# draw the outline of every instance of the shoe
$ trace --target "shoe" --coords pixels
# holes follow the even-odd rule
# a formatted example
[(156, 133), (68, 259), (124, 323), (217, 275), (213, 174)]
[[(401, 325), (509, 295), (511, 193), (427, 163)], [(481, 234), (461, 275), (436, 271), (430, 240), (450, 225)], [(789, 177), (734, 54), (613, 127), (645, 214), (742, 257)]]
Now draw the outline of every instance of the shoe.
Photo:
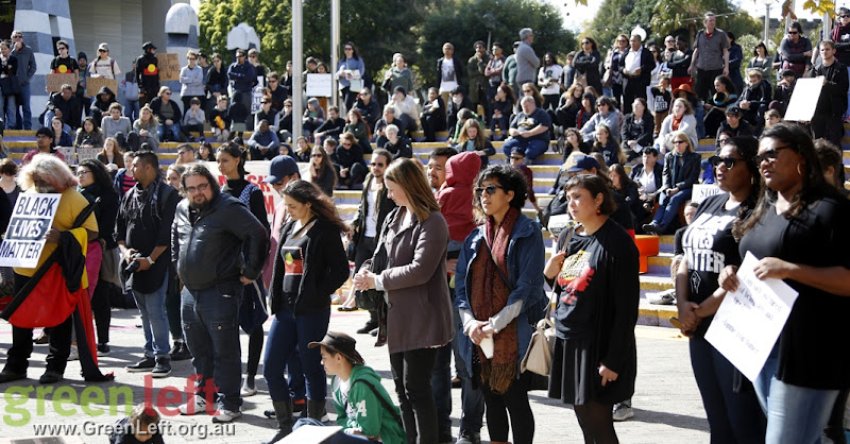
[(377, 328), (377, 323), (369, 322), (365, 323), (364, 327), (363, 327), (357, 330), (356, 333), (361, 334), (366, 334)]
[(468, 432), (461, 432), (461, 433), (456, 442), (456, 444), (481, 444), (481, 440), (480, 433)]
[(67, 361), (78, 361), (79, 359), (79, 353), (78, 348), (76, 345), (72, 345), (70, 351)]
[(351, 312), (356, 311), (359, 309), (356, 307), (349, 307), (341, 306), (336, 309), (340, 312)]
[(152, 378), (161, 378), (169, 376), (172, 370), (169, 357), (157, 357), (155, 360), (155, 365), (151, 372)]
[(647, 293), (647, 302), (654, 305), (675, 305), (676, 301), (674, 288), (667, 290), (655, 293)]
[(303, 412), (306, 406), (307, 402), (306, 398), (293, 398), (292, 401), (292, 412), (297, 413)]
[(181, 361), (191, 359), (193, 357), (185, 342), (181, 341), (175, 341), (174, 346), (169, 353), (172, 361)]
[(224, 409), (218, 409), (214, 414), (212, 421), (214, 423), (229, 423), (243, 415), (240, 411), (235, 411)]
[(312, 400), (307, 400), (307, 409), (301, 412), (301, 417), (306, 417), (318, 420), (324, 423), (330, 421), (329, 415), (326, 410), (326, 404), (324, 399), (316, 401)]
[(57, 372), (48, 370), (39, 378), (39, 384), (53, 384), (58, 382), (63, 379), (63, 375)]
[(374, 337), (377, 337), (378, 335), (379, 328), (377, 327), (368, 332), (370, 335)]
[(257, 392), (255, 386), (254, 381), (251, 377), (250, 379), (246, 378), (246, 379), (242, 386), (241, 391), (241, 396), (245, 397), (254, 396)]
[(42, 331), (41, 335), (34, 339), (33, 342), (34, 344), (41, 345), (48, 344), (49, 342), (49, 335), (46, 331)]
[(97, 347), (97, 356), (106, 356), (110, 354), (111, 350), (108, 344), (98, 344)]
[(206, 401), (204, 397), (197, 395), (192, 395), (192, 397), (187, 403), (180, 405), (178, 409), (181, 415), (193, 415), (205, 412), (206, 410)]
[(624, 402), (615, 404), (613, 408), (613, 421), (624, 421), (635, 416), (629, 400)]
[(19, 380), (26, 379), (26, 371), (19, 373), (4, 369), (0, 374), (0, 384), (14, 381)]
[(451, 382), (451, 386), (453, 389), (460, 388), (461, 388), (461, 383), (462, 385), (461, 378), (458, 376), (456, 376), (452, 378)]
[(147, 357), (146, 357), (134, 364), (126, 366), (125, 368), (128, 372), (132, 373), (147, 372), (153, 370), (156, 365), (156, 360), (152, 357)]
[(652, 234), (656, 235), (659, 234), (659, 230), (657, 225), (654, 223), (647, 223), (642, 226), (643, 231), (647, 234)]

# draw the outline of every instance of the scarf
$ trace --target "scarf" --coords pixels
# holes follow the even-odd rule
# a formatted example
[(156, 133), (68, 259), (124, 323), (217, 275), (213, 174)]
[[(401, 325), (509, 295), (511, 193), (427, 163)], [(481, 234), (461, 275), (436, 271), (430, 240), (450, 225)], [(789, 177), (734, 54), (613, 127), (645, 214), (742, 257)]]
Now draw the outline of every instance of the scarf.
[(672, 121), (671, 128), (673, 131), (677, 131), (683, 119), (684, 115), (684, 114), (680, 117), (676, 117), (674, 114)]
[[(520, 214), (519, 209), (511, 208), (500, 225), (496, 226), (492, 217), (488, 218), (485, 227), (485, 241), (488, 245), (479, 244), (478, 253), (472, 263), (470, 302), (476, 319), (483, 320), (496, 315), (505, 307), (511, 290), (501, 277), (495, 266), (500, 269), (504, 276), (508, 277), (507, 258), (507, 251), (513, 229)], [(518, 352), (517, 326), (515, 320), (494, 336), (494, 356), (488, 360), (479, 346), (477, 351), (481, 364), (481, 380), (495, 393), (504, 395), (516, 377), (516, 367), (519, 359)], [(492, 250), (493, 260), (489, 257)]]

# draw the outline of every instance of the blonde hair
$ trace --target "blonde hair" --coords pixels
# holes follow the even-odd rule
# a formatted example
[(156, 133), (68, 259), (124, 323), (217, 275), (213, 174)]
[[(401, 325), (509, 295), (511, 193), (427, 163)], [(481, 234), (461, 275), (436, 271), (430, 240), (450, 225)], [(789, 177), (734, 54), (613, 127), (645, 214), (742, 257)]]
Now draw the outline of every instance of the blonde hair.
[(63, 192), (69, 188), (76, 187), (78, 183), (76, 178), (66, 163), (52, 154), (41, 153), (35, 155), (28, 164), (21, 169), (17, 179), (18, 185), (24, 190), (28, 190), (34, 188), (39, 192), (45, 193), (50, 192)]
[(412, 210), (419, 221), (423, 221), (427, 219), (432, 212), (439, 211), (440, 208), (428, 183), (421, 162), (412, 159), (404, 158), (399, 158), (392, 162), (384, 174), (385, 180), (389, 180), (401, 187), (408, 199)]
[(691, 152), (695, 151), (693, 143), (688, 135), (683, 131), (680, 130), (670, 133), (670, 139), (671, 143), (678, 137), (684, 138), (685, 141), (687, 141), (687, 151)]

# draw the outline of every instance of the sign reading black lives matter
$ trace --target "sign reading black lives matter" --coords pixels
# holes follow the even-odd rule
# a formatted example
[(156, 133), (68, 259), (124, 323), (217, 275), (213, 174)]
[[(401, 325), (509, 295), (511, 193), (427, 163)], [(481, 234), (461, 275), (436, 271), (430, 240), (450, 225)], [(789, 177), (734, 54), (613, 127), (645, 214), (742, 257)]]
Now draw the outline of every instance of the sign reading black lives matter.
[(0, 266), (7, 266), (25, 268), (36, 268), (45, 244), (45, 236), (51, 227), (62, 194), (21, 193), (18, 197), (3, 241), (0, 245)]

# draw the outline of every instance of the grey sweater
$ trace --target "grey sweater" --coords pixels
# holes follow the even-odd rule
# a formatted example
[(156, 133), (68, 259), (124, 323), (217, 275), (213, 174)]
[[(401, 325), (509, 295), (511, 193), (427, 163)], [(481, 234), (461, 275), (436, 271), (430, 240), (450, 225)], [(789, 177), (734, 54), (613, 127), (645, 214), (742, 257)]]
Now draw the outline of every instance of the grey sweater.
[(105, 137), (114, 137), (116, 133), (121, 132), (126, 137), (132, 130), (132, 125), (129, 118), (121, 116), (117, 121), (112, 118), (111, 115), (106, 115), (101, 122), (101, 129)]
[(517, 67), (516, 82), (520, 85), (527, 82), (535, 82), (537, 72), (540, 62), (533, 49), (529, 44), (522, 42), (518, 47), (516, 51), (516, 59)]

